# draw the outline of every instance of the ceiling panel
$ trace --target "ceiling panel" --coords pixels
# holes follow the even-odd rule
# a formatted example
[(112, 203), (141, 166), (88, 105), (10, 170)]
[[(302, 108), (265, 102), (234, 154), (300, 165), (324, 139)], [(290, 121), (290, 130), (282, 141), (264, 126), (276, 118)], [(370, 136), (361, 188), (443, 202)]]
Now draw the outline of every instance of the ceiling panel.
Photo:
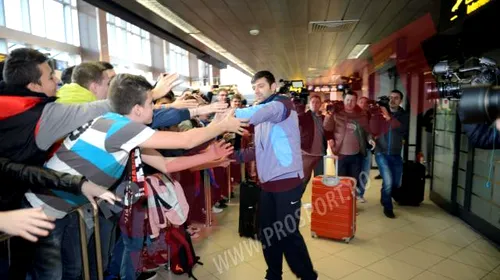
[[(358, 19), (351, 17), (346, 17), (347, 11), (354, 10), (359, 10), (359, 6), (356, 6), (356, 1), (330, 0), (329, 4), (328, 13), (326, 19), (330, 21), (335, 20), (345, 20)], [(327, 61), (331, 52), (332, 48), (340, 34), (336, 32), (334, 33), (323, 33), (320, 43), (319, 42), (320, 47), (319, 52), (317, 56), (316, 65), (320, 65), (320, 67), (325, 67), (330, 66)], [(351, 7), (351, 1), (353, 4)]]
[[(346, 43), (349, 39), (353, 33), (359, 32), (359, 26), (364, 19), (365, 21), (365, 15), (370, 14), (372, 10), (368, 9), (371, 1), (372, 5), (374, 2), (379, 3), (379, 0), (375, 1), (363, 0), (351, 0), (345, 14), (345, 19), (356, 19), (360, 20), (352, 32), (343, 32), (338, 35), (335, 42), (332, 46), (331, 50), (327, 59), (323, 61), (323, 67), (330, 67), (334, 66), (334, 63), (338, 61), (340, 52), (342, 51)], [(382, 5), (378, 5), (384, 7), (384, 4), (389, 0), (380, 0)]]
[[(256, 71), (266, 69), (272, 71), (277, 77), (286, 79), (295, 78), (306, 79), (306, 77), (317, 76), (344, 60), (356, 44), (363, 43), (375, 44), (432, 9), (430, 3), (437, 0), (158, 0), (182, 18), (200, 30), (203, 34), (212, 39)], [(360, 19), (351, 32), (309, 33), (307, 24), (311, 21), (340, 20)], [(249, 35), (249, 29), (259, 28), (260, 34), (256, 36)]]
[[(375, 1), (371, 1), (371, 2), (367, 9), (368, 12), (365, 12), (361, 20), (356, 27), (355, 31), (351, 33), (351, 35), (345, 45), (341, 48), (336, 49), (336, 54), (337, 58), (343, 59), (347, 57), (354, 47), (364, 35), (373, 25), (380, 16), (382, 14), (388, 9), (391, 1), (387, 0), (379, 0)], [(341, 52), (337, 51), (341, 50)], [(402, 0), (395, 0), (400, 1)]]

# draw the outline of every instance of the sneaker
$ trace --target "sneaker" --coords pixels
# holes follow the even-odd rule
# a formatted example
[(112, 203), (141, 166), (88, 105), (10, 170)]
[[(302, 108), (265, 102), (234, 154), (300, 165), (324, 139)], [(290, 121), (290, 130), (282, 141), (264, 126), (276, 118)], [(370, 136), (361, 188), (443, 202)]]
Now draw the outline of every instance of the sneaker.
[(201, 231), (200, 228), (194, 226), (190, 226), (189, 225), (188, 230), (192, 232), (197, 233)]
[(312, 203), (304, 203), (303, 206), (305, 209), (311, 209), (312, 207)]
[(163, 251), (156, 252), (152, 258), (152, 260), (155, 264), (159, 266), (163, 266), (167, 264), (168, 264), (168, 256), (167, 252), (163, 250)]
[(222, 200), (217, 203), (216, 204), (217, 207), (223, 209), (228, 207), (228, 206), (224, 200)]
[(375, 177), (374, 179), (378, 180), (382, 179), (382, 176), (380, 174), (376, 176)]
[(212, 211), (215, 215), (216, 214), (220, 213), (224, 210), (215, 206), (212, 207)]
[(200, 237), (201, 236), (197, 233), (195, 232), (191, 232), (189, 233), (191, 238), (192, 239), (196, 239)]
[(393, 210), (384, 209), (384, 212), (385, 216), (391, 219), (394, 219), (395, 218), (395, 214), (394, 214)]
[(362, 197), (358, 196), (357, 199), (360, 203), (366, 203), (367, 202), (366, 199), (365, 199)]
[(136, 280), (152, 280), (156, 279), (157, 275), (157, 273), (155, 272), (142, 272), (137, 278)]
[(153, 259), (149, 257), (143, 259), (143, 262), (141, 270), (143, 272), (150, 272), (157, 271), (160, 267), (159, 265), (155, 263)]

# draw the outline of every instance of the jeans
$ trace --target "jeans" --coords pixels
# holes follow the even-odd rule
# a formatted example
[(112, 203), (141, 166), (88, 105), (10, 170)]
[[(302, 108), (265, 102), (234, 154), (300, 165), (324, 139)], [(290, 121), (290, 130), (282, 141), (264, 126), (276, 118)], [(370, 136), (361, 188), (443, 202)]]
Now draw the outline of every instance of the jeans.
[(114, 247), (112, 256), (108, 272), (112, 275), (118, 276), (119, 274), (121, 280), (135, 280), (141, 268), (141, 260), (145, 237), (146, 236), (145, 229), (145, 218), (147, 209), (144, 209), (141, 202), (137, 202), (133, 206), (131, 221), (131, 230), (130, 235), (127, 230), (122, 217), (119, 222), (121, 234), (117, 242)]
[(82, 266), (81, 251), (79, 227), (78, 212), (75, 211), (67, 215), (64, 218), (55, 220), (55, 229), (50, 232), (48, 236), (39, 239), (35, 253), (35, 259), (32, 274), (32, 279), (46, 279), (50, 280), (61, 279), (80, 279), (82, 272)]
[(303, 186), (301, 185), (291, 190), (283, 192), (269, 192), (262, 190), (260, 195), (259, 210), (261, 240), (263, 247), (264, 258), (268, 267), (265, 278), (269, 280), (282, 280), (282, 272), (283, 256), (284, 256), (291, 270), (298, 278), (306, 280), (316, 280), (318, 275), (314, 270), (305, 242), (299, 230), (301, 203), (301, 198)]
[(378, 153), (375, 156), (378, 167), (383, 180), (381, 192), (381, 200), (385, 210), (393, 210), (392, 197), (392, 188), (399, 188), (401, 184), (403, 168), (403, 163), (401, 155), (389, 155)]
[(362, 198), (364, 197), (364, 194), (369, 181), (370, 172), (371, 168), (372, 156), (371, 150), (367, 149), (366, 151), (366, 155), (367, 156), (363, 157), (362, 164), (361, 175), (360, 173), (358, 188), (358, 196)]

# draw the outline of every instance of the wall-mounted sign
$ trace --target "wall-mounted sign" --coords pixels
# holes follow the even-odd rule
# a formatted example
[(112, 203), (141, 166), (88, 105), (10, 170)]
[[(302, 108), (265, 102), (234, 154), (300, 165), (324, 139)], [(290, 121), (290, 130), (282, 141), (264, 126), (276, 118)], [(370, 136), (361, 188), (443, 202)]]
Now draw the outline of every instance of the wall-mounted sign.
[(450, 2), (455, 2), (453, 6), (451, 8), (451, 14), (450, 21), (454, 21), (460, 18), (471, 14), (475, 12), (480, 8), (492, 1), (490, 0), (455, 0)]
[(446, 28), (450, 27), (457, 22), (459, 22), (476, 13), (483, 8), (487, 7), (489, 3), (496, 1), (494, 0), (444, 0), (440, 2), (442, 6), (441, 15), (442, 19), (441, 22)]

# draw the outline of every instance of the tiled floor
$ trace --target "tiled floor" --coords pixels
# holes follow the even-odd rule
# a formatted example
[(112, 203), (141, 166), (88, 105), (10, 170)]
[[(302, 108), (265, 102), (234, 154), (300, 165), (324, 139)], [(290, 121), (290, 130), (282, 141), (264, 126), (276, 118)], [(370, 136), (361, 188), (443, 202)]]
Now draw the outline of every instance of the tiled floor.
[[(485, 240), (457, 218), (449, 215), (428, 200), (418, 208), (395, 207), (396, 220), (391, 220), (384, 217), (379, 201), (381, 181), (371, 179), (372, 186), (367, 192), (366, 196), (368, 203), (358, 205), (359, 212), (356, 236), (350, 244), (322, 239), (311, 238), (309, 227), (310, 212), (302, 211), (303, 224), (300, 229), (306, 241), (315, 269), (319, 272), (321, 280), (339, 279), (348, 280), (404, 280), (408, 279), (419, 280), (473, 280), (477, 279), (490, 280), (500, 280), (500, 251)], [(240, 238), (238, 234), (238, 202), (235, 198), (223, 213), (215, 215), (216, 220), (211, 228), (204, 229), (200, 240), (195, 240), (195, 247), (205, 265), (196, 267), (194, 273), (198, 280), (264, 280), (266, 266), (259, 244), (252, 240)], [(160, 271), (160, 278), (167, 280), (187, 279), (186, 276), (172, 276), (168, 271)], [(290, 270), (285, 261), (283, 267), (283, 280), (297, 279)], [(304, 197), (303, 202), (310, 202), (310, 186)]]

